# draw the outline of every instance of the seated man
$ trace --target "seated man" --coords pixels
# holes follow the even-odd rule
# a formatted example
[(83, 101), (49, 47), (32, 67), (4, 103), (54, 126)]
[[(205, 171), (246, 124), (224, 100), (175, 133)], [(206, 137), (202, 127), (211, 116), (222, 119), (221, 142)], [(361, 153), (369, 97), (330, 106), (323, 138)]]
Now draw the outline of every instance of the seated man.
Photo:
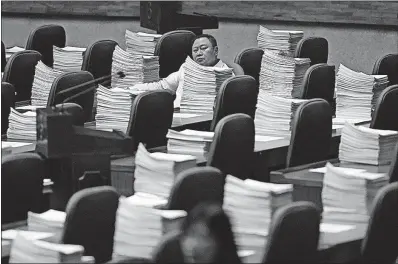
[[(203, 34), (195, 37), (193, 41), (192, 50), (192, 56), (194, 61), (200, 65), (205, 66), (211, 67), (226, 68), (230, 68), (223, 62), (217, 58), (218, 54), (218, 49), (217, 42), (213, 36), (207, 34)], [(176, 98), (174, 106), (178, 108), (180, 103), (182, 94), (184, 73), (184, 68), (181, 66), (178, 72), (174, 72), (167, 77), (163, 79), (158, 82), (139, 84), (134, 85), (131, 89), (144, 90), (168, 89), (176, 93)]]

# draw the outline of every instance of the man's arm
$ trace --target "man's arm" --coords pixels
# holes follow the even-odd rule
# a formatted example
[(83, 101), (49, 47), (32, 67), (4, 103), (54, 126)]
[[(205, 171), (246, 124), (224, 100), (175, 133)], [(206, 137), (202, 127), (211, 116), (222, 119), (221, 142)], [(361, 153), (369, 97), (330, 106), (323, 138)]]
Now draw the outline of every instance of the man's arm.
[(177, 89), (179, 84), (181, 69), (179, 71), (172, 73), (167, 77), (157, 82), (147, 83), (137, 84), (131, 87), (132, 89), (137, 90), (142, 90), (146, 91), (148, 90), (167, 89), (176, 92)]

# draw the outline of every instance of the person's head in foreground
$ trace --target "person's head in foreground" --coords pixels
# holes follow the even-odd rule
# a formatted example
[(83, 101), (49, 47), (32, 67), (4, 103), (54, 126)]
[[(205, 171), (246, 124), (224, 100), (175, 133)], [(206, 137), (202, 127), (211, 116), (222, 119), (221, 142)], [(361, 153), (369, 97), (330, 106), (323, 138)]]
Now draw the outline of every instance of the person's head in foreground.
[(203, 34), (203, 35), (196, 36), (193, 41), (192, 48), (192, 56), (194, 61), (203, 66), (213, 66), (217, 64), (219, 60), (217, 57), (218, 55), (218, 48), (216, 39), (212, 36), (207, 34)]
[(185, 261), (188, 263), (220, 263), (237, 264), (241, 263), (237, 253), (237, 249), (235, 244), (230, 222), (227, 216), (219, 204), (202, 203), (193, 209), (188, 215), (183, 226), (183, 231), (180, 240), (181, 247)]

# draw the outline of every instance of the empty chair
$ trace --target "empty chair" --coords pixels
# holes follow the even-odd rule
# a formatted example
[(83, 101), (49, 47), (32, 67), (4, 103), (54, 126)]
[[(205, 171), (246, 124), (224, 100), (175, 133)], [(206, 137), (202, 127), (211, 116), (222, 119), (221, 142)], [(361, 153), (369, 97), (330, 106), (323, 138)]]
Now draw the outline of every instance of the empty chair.
[(258, 91), (258, 87), (253, 77), (245, 75), (237, 76), (231, 77), (224, 81), (218, 93), (215, 105), (215, 109), (213, 119), (210, 127), (210, 131), (214, 131), (217, 124), (223, 117), (233, 114), (237, 113), (241, 113), (249, 115), (250, 117), (254, 119), (255, 112), (256, 108)]
[(388, 75), (389, 83), (389, 85), (397, 85), (398, 83), (398, 53), (396, 54), (388, 54), (378, 59), (375, 63), (372, 74), (377, 75)]
[(173, 210), (184, 210), (189, 213), (193, 208), (202, 202), (206, 202), (207, 201), (215, 203), (222, 204), (223, 200), (224, 186), (224, 176), (218, 169), (211, 167), (199, 167), (193, 168), (184, 171), (177, 176), (176, 181), (171, 191), (166, 209)]
[(170, 92), (166, 90), (156, 90), (152, 91), (148, 91), (138, 95), (134, 100), (131, 109), (129, 123), (126, 134), (133, 138), (134, 144), (134, 148), (132, 152), (136, 151), (139, 143), (141, 142), (146, 145), (146, 148), (150, 148), (160, 146), (164, 146), (166, 143), (166, 135), (172, 123), (173, 113), (174, 109), (173, 108), (174, 95)]
[(118, 207), (119, 200), (119, 196), (114, 188), (106, 186), (101, 187), (95, 187), (82, 190), (74, 194), (69, 201), (66, 210), (66, 218), (61, 241), (65, 244), (75, 244), (84, 246), (85, 255), (93, 256), (97, 263), (104, 263), (112, 258), (113, 248), (113, 240), (115, 229), (116, 212)]
[(71, 72), (65, 73), (57, 77), (54, 81), (51, 88), (48, 99), (47, 103), (47, 107), (52, 106), (65, 102), (71, 102), (75, 103), (79, 105), (83, 108), (84, 112), (84, 118), (85, 122), (90, 121), (93, 110), (95, 89), (95, 83), (93, 82), (80, 88), (65, 92), (62, 92), (69, 88), (94, 80), (93, 75), (86, 71), (82, 71), (78, 72)]
[(389, 173), (390, 180), (389, 181), (390, 183), (397, 182), (398, 182), (398, 143), (395, 148), (394, 156), (391, 163)]
[(373, 114), (371, 122), (370, 127), (376, 129), (389, 130), (393, 130), (398, 131), (398, 84), (390, 86), (383, 90), (378, 99), (376, 103), (375, 110)]
[(153, 262), (157, 264), (166, 264), (181, 263), (185, 263), (184, 260), (185, 260), (182, 251), (180, 243), (180, 239), (181, 233), (176, 231), (169, 233), (163, 237), (153, 252)]
[(35, 68), (37, 64), (41, 59), (41, 56), (39, 52), (30, 50), (24, 50), (26, 51), (21, 51), (14, 54), (10, 57), (4, 71), (4, 74), (2, 80), (3, 82), (7, 82), (13, 85), (15, 89), (16, 93), (16, 102), (21, 101), (30, 100), (31, 98), (32, 87), (35, 73)]
[(384, 263), (395, 264), (398, 256), (398, 249), (397, 251), (398, 239), (398, 182), (395, 182), (381, 188), (376, 196), (373, 204), (373, 208), (366, 235), (362, 242), (361, 252), (362, 258), (362, 263)]
[(11, 84), (4, 82), (2, 82), (1, 89), (1, 125), (2, 123), (1, 130), (1, 134), (5, 134), (7, 132), (9, 121), (10, 108), (14, 108), (15, 106), (15, 88)]
[(87, 71), (91, 73), (94, 77), (94, 79), (109, 75), (111, 74), (112, 62), (113, 53), (116, 45), (118, 45), (118, 43), (112, 40), (101, 40), (94, 43), (88, 47), (84, 54), (82, 67), (82, 71)]
[(174, 72), (178, 71), (182, 64), (184, 63), (187, 56), (192, 56), (192, 42), (196, 35), (193, 32), (185, 30), (176, 30), (167, 33), (163, 35), (158, 41), (155, 48), (154, 55), (159, 57), (159, 64), (160, 68), (159, 73), (160, 78), (165, 78), (170, 74)]
[(65, 30), (62, 26), (58, 25), (42, 25), (31, 32), (27, 41), (26, 50), (34, 50), (39, 52), (42, 56), (42, 62), (49, 67), (53, 67), (53, 45), (61, 48), (65, 48), (66, 39), (66, 35)]
[(259, 85), (259, 73), (260, 75), (262, 57), (264, 52), (262, 49), (258, 48), (247, 48), (240, 51), (235, 58), (235, 63), (239, 64), (241, 66), (243, 70), (245, 75), (248, 75), (253, 77), (256, 81), (257, 85)]
[(1, 72), (4, 72), (4, 69), (7, 61), (6, 60), (6, 53), (5, 46), (2, 40), (1, 42)]
[(2, 156), (2, 166), (1, 170), (2, 174), (2, 211), (2, 224), (24, 220), (26, 220), (28, 211), (40, 213), (40, 206), (43, 196), (43, 182), (45, 170), (44, 165), (44, 161), (37, 153), (20, 153), (18, 154), (13, 154)]
[(298, 58), (310, 58), (311, 62), (311, 66), (316, 64), (323, 63), (327, 63), (328, 59), (328, 42), (325, 38), (321, 37), (308, 37), (300, 40), (297, 45), (295, 53), (295, 57)]
[(62, 110), (71, 114), (72, 116), (72, 124), (76, 126), (84, 126), (85, 121), (84, 118), (84, 113), (83, 109), (80, 105), (73, 103), (62, 103), (64, 104), (59, 104), (55, 105), (55, 108), (58, 110)]
[(254, 147), (255, 135), (254, 121), (250, 116), (243, 114), (234, 114), (225, 117), (219, 121), (215, 129), (214, 138), (210, 148), (207, 164), (207, 166), (211, 166), (220, 169), (223, 174), (230, 174), (241, 179), (245, 179), (251, 177), (252, 167), (252, 163)]
[(332, 130), (332, 114), (330, 105), (324, 99), (313, 99), (301, 104), (295, 112), (292, 122), (292, 132), (287, 155), (287, 167), (291, 167), (311, 163), (318, 161), (326, 160), (329, 154)]
[(277, 209), (272, 218), (269, 230), (268, 241), (267, 241), (263, 263), (316, 263), (316, 256), (319, 236), (320, 214), (313, 203), (300, 201), (302, 202), (296, 202)]
[(304, 76), (302, 94), (297, 98), (306, 99), (320, 98), (325, 100), (329, 103), (333, 101), (334, 96), (335, 82), (335, 66), (328, 65), (324, 63), (320, 64), (317, 64), (310, 67), (306, 72)]

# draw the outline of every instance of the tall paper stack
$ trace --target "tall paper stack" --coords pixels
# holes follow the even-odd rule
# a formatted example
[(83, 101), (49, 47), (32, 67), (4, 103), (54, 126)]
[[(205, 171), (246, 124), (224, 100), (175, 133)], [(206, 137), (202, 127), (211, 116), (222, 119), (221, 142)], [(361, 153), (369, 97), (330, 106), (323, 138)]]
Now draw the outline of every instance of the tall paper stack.
[(359, 163), (375, 165), (381, 165), (388, 164), (393, 160), (395, 146), (398, 142), (398, 132), (396, 131), (373, 129), (361, 126), (356, 126), (346, 123), (342, 130), (341, 141), (339, 149), (339, 157), (340, 161), (354, 162)]
[(58, 233), (62, 232), (64, 225), (64, 224), (66, 217), (66, 213), (61, 211), (58, 211), (51, 209), (43, 213), (39, 214), (31, 212), (28, 212), (28, 217), (27, 222), (29, 230), (34, 231), (36, 231)]
[(145, 55), (150, 56), (154, 55), (155, 47), (158, 41), (162, 35), (158, 34), (152, 34), (148, 33), (138, 32), (137, 33), (126, 30), (125, 34), (126, 46), (126, 51), (132, 54), (139, 55)]
[(302, 39), (304, 35), (303, 31), (299, 31), (277, 30), (271, 30), (264, 27), (260, 25), (258, 34), (257, 39), (259, 48), (264, 49), (279, 51), (283, 51), (287, 56), (293, 57), (298, 43)]
[(373, 110), (380, 94), (388, 85), (388, 75), (370, 75), (360, 72), (356, 72), (340, 64), (337, 74), (336, 81), (336, 117), (345, 119), (356, 118), (370, 118), (371, 116), (372, 108)]
[(184, 154), (192, 155), (198, 157), (202, 157), (208, 152), (209, 148), (214, 136), (214, 132), (210, 132), (190, 130), (187, 129), (179, 132), (173, 130), (169, 130), (166, 136), (168, 139), (167, 150), (169, 153)]
[(24, 113), (20, 113), (12, 108), (11, 109), (9, 119), (9, 126), (7, 132), (7, 139), (22, 140), (36, 140), (36, 112), (28, 111)]
[(196, 160), (195, 156), (155, 152), (156, 153), (150, 153), (145, 149), (144, 145), (140, 142), (135, 158), (135, 171), (134, 175), (135, 179), (134, 188), (135, 192), (147, 193), (159, 196), (159, 197), (167, 199), (168, 198), (176, 176), (181, 172), (185, 170), (196, 166)]
[(70, 72), (76, 72), (81, 71), (81, 69), (83, 61), (83, 53), (86, 49), (87, 48), (73, 47), (69, 46), (62, 48), (58, 48), (60, 47), (53, 46), (53, 57), (54, 59), (53, 68), (59, 70)]

